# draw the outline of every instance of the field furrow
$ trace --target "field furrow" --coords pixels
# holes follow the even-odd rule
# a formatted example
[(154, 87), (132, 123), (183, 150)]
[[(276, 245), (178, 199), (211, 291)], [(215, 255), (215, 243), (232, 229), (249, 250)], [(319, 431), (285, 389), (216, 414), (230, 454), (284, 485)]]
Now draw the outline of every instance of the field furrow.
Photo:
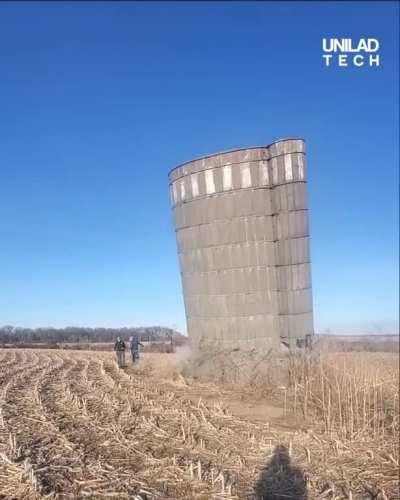
[(31, 484), (31, 488), (39, 495), (55, 495), (59, 493), (70, 492), (76, 495), (79, 491), (74, 480), (75, 476), (81, 478), (86, 476), (82, 463), (83, 454), (73, 446), (52, 422), (45, 411), (42, 400), (43, 395), (53, 379), (57, 379), (65, 369), (65, 360), (57, 356), (40, 355), (38, 361), (14, 378), (7, 388), (4, 400), (3, 418), (6, 430), (9, 434), (10, 445), (8, 453), (12, 455), (13, 462), (23, 464), (25, 475)]

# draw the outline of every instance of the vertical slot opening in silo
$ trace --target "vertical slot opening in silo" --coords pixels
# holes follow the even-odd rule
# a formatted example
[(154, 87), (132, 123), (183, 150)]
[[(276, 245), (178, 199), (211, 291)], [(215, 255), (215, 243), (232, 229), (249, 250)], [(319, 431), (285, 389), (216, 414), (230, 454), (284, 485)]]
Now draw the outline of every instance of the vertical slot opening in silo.
[(251, 187), (252, 183), (251, 180), (250, 165), (247, 163), (240, 165), (241, 171), (241, 184), (242, 188), (247, 188)]
[(273, 184), (278, 184), (278, 171), (277, 158), (272, 158), (271, 162), (272, 168), (272, 176)]
[(293, 179), (292, 162), (292, 158), (290, 154), (288, 154), (284, 156), (285, 174), (285, 180), (288, 181), (292, 180)]
[(191, 181), (192, 193), (192, 197), (197, 197), (199, 194), (198, 175), (197, 173), (191, 175)]
[(269, 181), (268, 162), (266, 161), (261, 161), (259, 165), (260, 173), (260, 184), (261, 186), (265, 186), (269, 185)]
[(208, 194), (212, 194), (215, 193), (215, 186), (214, 179), (213, 170), (205, 170), (206, 193)]
[(225, 165), (223, 168), (223, 190), (231, 190), (232, 188), (232, 172), (231, 165)]
[(304, 179), (304, 165), (303, 158), (302, 154), (298, 154), (298, 163), (299, 175), (299, 179)]

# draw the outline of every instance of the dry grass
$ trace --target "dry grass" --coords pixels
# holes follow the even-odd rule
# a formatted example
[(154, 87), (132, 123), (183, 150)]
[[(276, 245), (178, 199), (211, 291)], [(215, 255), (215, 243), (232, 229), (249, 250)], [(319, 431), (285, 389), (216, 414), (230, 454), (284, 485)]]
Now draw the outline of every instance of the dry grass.
[(305, 418), (310, 414), (323, 424), (324, 431), (347, 440), (356, 440), (366, 436), (378, 439), (391, 439), (399, 432), (399, 399), (398, 395), (399, 379), (398, 360), (394, 355), (383, 353), (337, 353), (331, 354), (290, 356), (289, 365), (292, 409), (295, 413), (301, 411)]

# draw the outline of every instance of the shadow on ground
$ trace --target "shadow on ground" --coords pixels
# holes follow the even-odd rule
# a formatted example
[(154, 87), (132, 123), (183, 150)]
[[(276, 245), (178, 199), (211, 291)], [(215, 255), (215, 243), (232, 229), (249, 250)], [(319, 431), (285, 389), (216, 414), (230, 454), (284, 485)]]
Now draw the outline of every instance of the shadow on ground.
[(255, 486), (255, 500), (287, 500), (291, 499), (300, 500), (308, 500), (306, 480), (304, 474), (299, 468), (292, 466), (288, 451), (286, 447), (282, 445), (278, 445), (275, 449), (272, 458), (260, 474)]

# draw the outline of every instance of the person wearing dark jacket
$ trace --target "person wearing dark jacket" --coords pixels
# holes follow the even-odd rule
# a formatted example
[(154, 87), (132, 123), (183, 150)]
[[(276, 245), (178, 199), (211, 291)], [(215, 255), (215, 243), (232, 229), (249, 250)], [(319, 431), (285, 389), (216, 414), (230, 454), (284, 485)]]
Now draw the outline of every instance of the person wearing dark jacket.
[(139, 340), (139, 337), (136, 335), (130, 337), (130, 348), (132, 360), (133, 365), (137, 360), (139, 360), (139, 346), (143, 346)]
[(118, 367), (121, 368), (125, 367), (125, 348), (126, 350), (125, 342), (118, 336), (114, 345), (114, 351), (116, 352), (117, 360)]

